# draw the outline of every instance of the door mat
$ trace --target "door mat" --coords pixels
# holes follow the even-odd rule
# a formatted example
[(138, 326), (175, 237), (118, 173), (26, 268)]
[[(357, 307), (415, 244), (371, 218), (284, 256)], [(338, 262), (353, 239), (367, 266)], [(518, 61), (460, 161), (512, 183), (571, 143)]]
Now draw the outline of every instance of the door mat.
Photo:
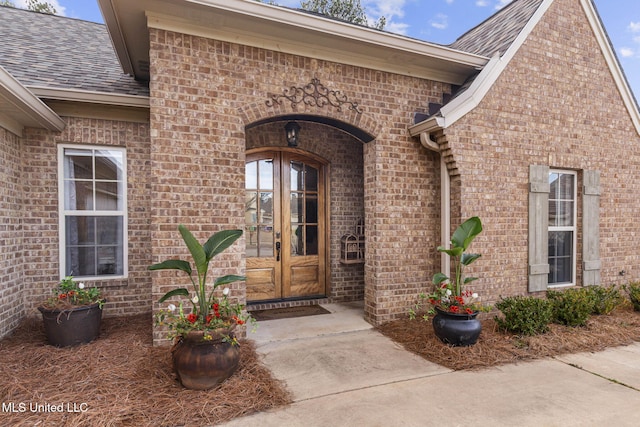
[(330, 312), (319, 305), (312, 305), (308, 306), (302, 306), (290, 307), (274, 309), (249, 311), (249, 313), (258, 321), (274, 320), (279, 319), (300, 317), (317, 315), (330, 314)]

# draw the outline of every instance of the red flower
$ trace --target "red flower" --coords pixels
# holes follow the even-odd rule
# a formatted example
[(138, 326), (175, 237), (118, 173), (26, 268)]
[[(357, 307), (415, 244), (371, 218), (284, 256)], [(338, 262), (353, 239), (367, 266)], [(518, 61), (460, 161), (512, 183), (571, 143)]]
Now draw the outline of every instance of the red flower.
[(213, 316), (211, 315), (207, 315), (206, 318), (206, 323), (209, 324), (213, 318)]
[(233, 315), (235, 316), (232, 316), (232, 319), (239, 325), (241, 325), (245, 323), (241, 318), (240, 320), (237, 316)]
[(464, 304), (464, 300), (462, 296), (456, 296), (455, 299), (458, 303), (463, 305)]
[(467, 307), (466, 310), (465, 310), (467, 314), (473, 314), (473, 310), (472, 309)]
[(459, 309), (459, 307), (457, 306), (450, 306), (449, 310), (454, 313), (458, 313)]
[(68, 294), (64, 293), (59, 295), (59, 299), (64, 299), (68, 296), (66, 295)]
[(212, 306), (212, 308), (214, 311), (218, 311), (219, 309), (219, 305), (218, 303), (214, 303)]
[(197, 315), (193, 313), (191, 313), (187, 316), (187, 320), (191, 323), (195, 323), (197, 320)]

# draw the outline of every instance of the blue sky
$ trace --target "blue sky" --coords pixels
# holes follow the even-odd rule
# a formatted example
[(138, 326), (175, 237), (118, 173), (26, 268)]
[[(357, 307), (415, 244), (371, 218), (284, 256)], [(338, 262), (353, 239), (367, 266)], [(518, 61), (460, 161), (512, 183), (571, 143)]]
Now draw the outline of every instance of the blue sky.
[[(385, 30), (436, 43), (449, 44), (465, 32), (480, 23), (511, 0), (360, 0), (373, 21), (383, 14), (387, 19)], [(640, 103), (640, 0), (594, 0), (634, 94)], [(97, 22), (103, 22), (96, 0), (47, 0), (56, 7), (58, 13), (67, 16)], [(278, 4), (291, 7), (298, 7), (301, 0), (275, 0)], [(24, 4), (27, 0), (13, 0), (16, 5)]]

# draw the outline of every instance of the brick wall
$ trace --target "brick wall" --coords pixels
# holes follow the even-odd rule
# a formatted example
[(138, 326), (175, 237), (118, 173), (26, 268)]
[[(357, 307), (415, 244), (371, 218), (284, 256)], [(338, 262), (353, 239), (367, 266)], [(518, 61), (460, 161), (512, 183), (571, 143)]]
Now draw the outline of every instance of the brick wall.
[[(175, 231), (179, 222), (190, 224), (204, 235), (216, 229), (243, 226), (245, 126), (261, 120), (292, 112), (295, 108), (285, 105), (269, 108), (264, 105), (272, 94), (282, 94), (286, 88), (305, 86), (315, 77), (330, 89), (339, 90), (363, 108), (363, 115), (327, 107), (300, 105), (297, 112), (339, 119), (375, 134), (376, 140), (363, 146), (363, 175), (353, 188), (364, 188), (363, 198), (366, 221), (367, 249), (365, 269), (365, 316), (374, 323), (380, 323), (403, 315), (434, 269), (434, 249), (438, 240), (439, 219), (438, 160), (409, 137), (406, 129), (414, 111), (425, 112), (429, 102), (441, 102), (443, 92), (450, 92), (449, 85), (350, 66), (171, 32), (151, 28), (150, 32), (152, 171), (152, 242), (154, 261), (185, 253)], [(243, 273), (244, 263), (241, 241), (236, 250), (227, 255), (224, 266), (236, 273)], [(169, 272), (153, 275), (154, 299), (173, 286), (173, 277)], [(355, 279), (337, 275), (331, 278), (355, 284)], [(336, 249), (339, 227), (332, 236), (332, 250)], [(244, 301), (243, 290), (239, 288), (236, 295)], [(162, 334), (156, 331), (156, 342), (162, 339)], [(339, 289), (341, 285), (332, 284), (332, 289)]]
[[(635, 237), (640, 234), (640, 226), (636, 220), (640, 185), (639, 150), (640, 138), (634, 128), (578, 0), (557, 0), (551, 7), (503, 73), (493, 88), (477, 108), (445, 131), (459, 175), (460, 184), (453, 203), (461, 205), (460, 218), (478, 215), (483, 219), (485, 231), (474, 243), (474, 250), (483, 253), (483, 258), (473, 265), (474, 274), (481, 278), (476, 285), (489, 300), (495, 300), (501, 295), (525, 294), (527, 290), (527, 274), (528, 168), (533, 164), (579, 171), (578, 194), (581, 189), (581, 170), (599, 170), (601, 175), (600, 220), (600, 246), (603, 285), (640, 279), (639, 254)], [(581, 233), (582, 199), (578, 198), (578, 237)], [(582, 248), (579, 240), (577, 250), (579, 275)], [(618, 274), (624, 268), (628, 273), (624, 278)]]
[(149, 125), (145, 124), (92, 119), (66, 118), (67, 126), (63, 133), (53, 133), (45, 130), (27, 129), (21, 142), (22, 164), (20, 179), (24, 184), (23, 226), (24, 274), (21, 278), (21, 286), (28, 290), (24, 308), (28, 314), (37, 314), (36, 307), (51, 294), (51, 289), (57, 285), (59, 278), (59, 258), (57, 144), (64, 143), (127, 147), (129, 278), (122, 280), (103, 280), (89, 282), (102, 288), (109, 302), (105, 306), (105, 316), (138, 314), (150, 311), (150, 275), (146, 268), (151, 262), (150, 233), (149, 226), (150, 214), (149, 203), (151, 196), (148, 183), (149, 157)]
[(22, 278), (23, 272), (23, 258), (22, 253), (23, 243), (22, 220), (22, 209), (24, 189), (21, 178), (20, 151), (20, 138), (0, 127), (0, 197), (3, 201), (0, 205), (0, 216), (2, 220), (0, 227), (0, 277), (2, 277), (2, 285), (0, 289), (0, 339), (16, 327), (24, 314), (24, 307), (23, 302), (25, 294)]

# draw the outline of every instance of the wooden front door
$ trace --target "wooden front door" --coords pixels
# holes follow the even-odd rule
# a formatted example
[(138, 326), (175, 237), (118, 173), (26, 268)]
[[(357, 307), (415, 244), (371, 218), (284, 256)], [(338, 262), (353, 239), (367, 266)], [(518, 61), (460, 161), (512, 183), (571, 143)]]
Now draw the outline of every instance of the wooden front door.
[(246, 167), (246, 199), (245, 206), (247, 301), (251, 302), (260, 301), (322, 296), (326, 296), (326, 281), (325, 168), (322, 162), (285, 149), (281, 151), (260, 151), (247, 154)]

